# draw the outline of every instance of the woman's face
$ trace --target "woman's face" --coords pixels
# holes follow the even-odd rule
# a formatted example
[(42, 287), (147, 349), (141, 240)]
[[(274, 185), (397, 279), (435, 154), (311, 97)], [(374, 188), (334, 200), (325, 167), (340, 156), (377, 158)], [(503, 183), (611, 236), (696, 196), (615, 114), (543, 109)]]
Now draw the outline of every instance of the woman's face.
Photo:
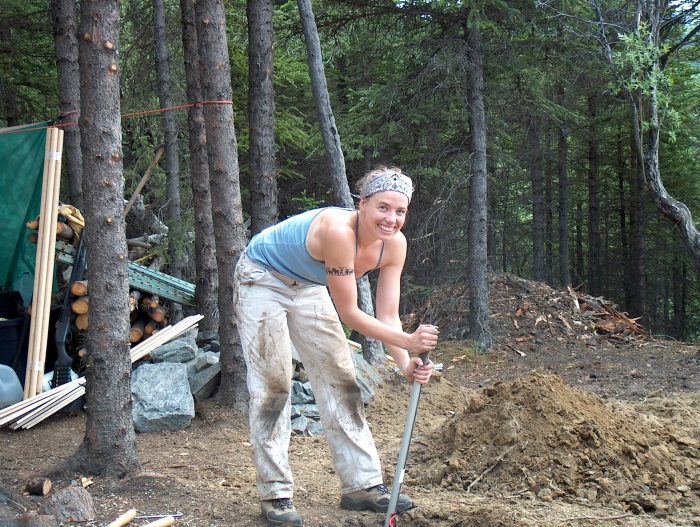
[(360, 201), (360, 210), (363, 216), (365, 223), (371, 226), (378, 237), (385, 238), (395, 235), (404, 226), (408, 205), (408, 200), (407, 196), (399, 192), (393, 191), (382, 191), (374, 194)]

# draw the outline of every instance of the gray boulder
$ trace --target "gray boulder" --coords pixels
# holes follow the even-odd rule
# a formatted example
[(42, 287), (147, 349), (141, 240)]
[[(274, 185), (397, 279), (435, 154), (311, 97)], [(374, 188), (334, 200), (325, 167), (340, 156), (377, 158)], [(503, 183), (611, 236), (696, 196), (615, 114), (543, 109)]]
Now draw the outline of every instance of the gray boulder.
[(191, 421), (195, 414), (194, 400), (190, 390), (185, 364), (167, 362), (158, 364), (143, 364), (134, 371), (132, 376), (133, 418), (136, 431), (141, 432), (168, 431), (175, 431), (183, 429), (190, 425)]
[(183, 336), (166, 343), (152, 351), (150, 354), (153, 362), (156, 363), (168, 362), (175, 363), (185, 363), (194, 359), (197, 355), (198, 349), (196, 341), (196, 331), (190, 331)]

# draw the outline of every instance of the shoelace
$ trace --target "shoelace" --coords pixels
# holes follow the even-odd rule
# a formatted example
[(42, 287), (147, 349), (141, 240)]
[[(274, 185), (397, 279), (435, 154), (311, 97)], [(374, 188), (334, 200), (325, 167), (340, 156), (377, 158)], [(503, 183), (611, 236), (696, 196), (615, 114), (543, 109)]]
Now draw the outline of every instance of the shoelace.
[(293, 501), (289, 498), (278, 498), (280, 499), (276, 499), (272, 500), (272, 504), (275, 509), (282, 510), (287, 509), (294, 508)]
[(377, 485), (373, 488), (377, 489), (380, 493), (385, 494), (389, 494), (389, 491), (385, 484), (382, 483), (382, 484)]

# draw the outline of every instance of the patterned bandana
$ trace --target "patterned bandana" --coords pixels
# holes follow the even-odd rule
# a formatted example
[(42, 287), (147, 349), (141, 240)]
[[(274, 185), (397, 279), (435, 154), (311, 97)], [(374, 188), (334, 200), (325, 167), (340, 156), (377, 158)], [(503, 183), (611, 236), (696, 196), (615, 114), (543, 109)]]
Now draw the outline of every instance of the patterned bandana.
[(407, 176), (403, 174), (395, 172), (384, 172), (372, 176), (363, 186), (360, 193), (360, 198), (365, 198), (376, 193), (386, 191), (394, 191), (399, 192), (407, 196), (409, 204), (411, 200), (413, 189), (413, 185), (411, 179)]

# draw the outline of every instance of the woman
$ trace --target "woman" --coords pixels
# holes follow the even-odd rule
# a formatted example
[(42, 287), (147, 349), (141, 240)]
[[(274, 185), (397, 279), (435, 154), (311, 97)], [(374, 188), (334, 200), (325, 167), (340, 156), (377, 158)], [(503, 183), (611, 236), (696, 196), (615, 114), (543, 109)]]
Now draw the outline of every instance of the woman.
[[(291, 434), (289, 398), (292, 374), (290, 338), (297, 350), (311, 381), (337, 473), (341, 481), (341, 507), (352, 510), (387, 511), (390, 494), (382, 480), (380, 461), (364, 413), (364, 408), (350, 353), (340, 320), (358, 332), (383, 342), (408, 382), (428, 383), (434, 365), (408, 355), (431, 351), (437, 343), (438, 331), (435, 326), (421, 325), (412, 335), (403, 332), (399, 316), (400, 279), (406, 255), (406, 239), (402, 232), (413, 189), (411, 180), (397, 168), (382, 167), (367, 174), (360, 183), (359, 211), (330, 207), (305, 212), (266, 229), (252, 239), (236, 268), (236, 307), (239, 331), (248, 371), (247, 383), (250, 395), (250, 427), (262, 512), (269, 525), (302, 525), (301, 517), (292, 503), (293, 481), (288, 461), (288, 448)], [(379, 270), (374, 319), (357, 307), (356, 281), (374, 268)], [(397, 508), (399, 512), (413, 506), (409, 497), (401, 495)]]

